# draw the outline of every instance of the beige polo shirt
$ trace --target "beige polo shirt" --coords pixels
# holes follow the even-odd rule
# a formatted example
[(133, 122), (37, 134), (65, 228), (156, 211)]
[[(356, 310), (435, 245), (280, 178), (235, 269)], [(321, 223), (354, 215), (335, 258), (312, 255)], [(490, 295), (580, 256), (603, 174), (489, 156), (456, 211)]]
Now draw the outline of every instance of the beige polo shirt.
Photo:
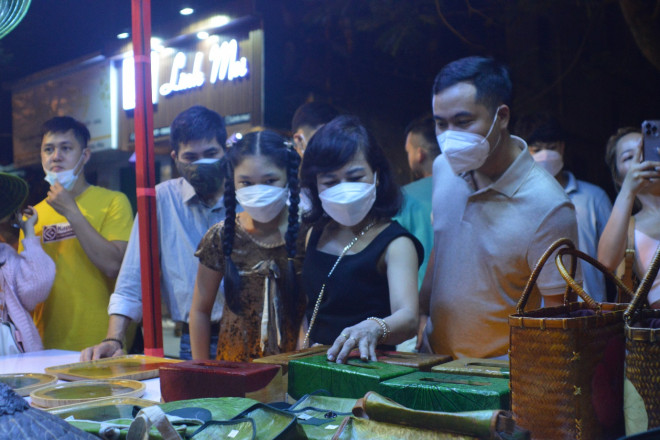
[[(578, 243), (575, 209), (556, 179), (535, 163), (522, 139), (512, 136), (513, 141), (519, 144), (522, 151), (501, 177), (486, 188), (475, 191), (468, 176), (455, 176), (443, 154), (435, 160), (433, 168), (433, 205), (435, 260), (432, 293), (430, 303), (430, 319), (426, 330), (429, 343), (434, 352), (450, 354), (456, 357), (495, 357), (507, 354), (509, 342), (508, 316), (513, 313), (533, 267), (545, 250), (557, 239), (567, 237)], [(527, 304), (527, 311), (540, 306), (539, 288), (542, 295), (556, 295), (564, 292), (565, 282), (552, 262), (542, 270), (535, 290)]]

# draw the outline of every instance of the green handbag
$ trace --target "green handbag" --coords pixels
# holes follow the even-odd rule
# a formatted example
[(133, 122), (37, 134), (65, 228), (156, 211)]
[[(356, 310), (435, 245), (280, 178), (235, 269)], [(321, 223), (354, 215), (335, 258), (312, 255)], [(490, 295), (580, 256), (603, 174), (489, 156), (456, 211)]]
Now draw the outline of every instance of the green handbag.
[[(302, 428), (307, 438), (311, 440), (330, 440), (346, 418), (352, 414), (352, 409), (355, 405), (358, 399), (334, 397), (327, 395), (328, 393), (324, 391), (318, 391), (304, 396), (288, 409), (286, 411), (291, 413), (297, 416), (297, 422)], [(320, 394), (325, 392), (325, 396)]]
[[(127, 440), (148, 440), (159, 438), (166, 440), (192, 439), (197, 440), (209, 440), (221, 438), (228, 438), (234, 440), (289, 440), (305, 438), (302, 429), (296, 422), (296, 417), (292, 414), (250, 399), (238, 398), (206, 398), (170, 402), (157, 407), (146, 408), (140, 411), (131, 425), (127, 435)], [(167, 411), (168, 413), (186, 408), (210, 412), (211, 419), (201, 424), (189, 425), (183, 434), (170, 423), (171, 418), (163, 417), (157, 411)], [(153, 434), (154, 426), (158, 431), (158, 435)], [(253, 403), (246, 408), (248, 403)]]
[(254, 400), (245, 398), (226, 397), (224, 398), (205, 398), (170, 402), (160, 405), (146, 406), (112, 403), (93, 411), (83, 406), (56, 414), (77, 427), (105, 439), (152, 440), (188, 439), (201, 440), (224, 438), (235, 440), (276, 439), (305, 438), (299, 434), (303, 430), (297, 426), (295, 416), (260, 403)]
[[(247, 418), (254, 420), (256, 427), (256, 438), (260, 440), (291, 440), (305, 438), (304, 432), (302, 428), (297, 422), (296, 416), (290, 413), (262, 403), (258, 403), (245, 410), (234, 419)], [(235, 436), (232, 440), (237, 440)]]

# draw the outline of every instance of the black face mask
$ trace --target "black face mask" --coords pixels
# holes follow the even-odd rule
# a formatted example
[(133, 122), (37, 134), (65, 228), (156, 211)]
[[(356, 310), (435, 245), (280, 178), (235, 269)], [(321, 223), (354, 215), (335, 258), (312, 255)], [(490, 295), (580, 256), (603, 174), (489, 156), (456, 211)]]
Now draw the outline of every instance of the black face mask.
[(176, 160), (177, 169), (180, 175), (193, 186), (196, 193), (199, 197), (204, 198), (214, 195), (222, 188), (225, 177), (225, 167), (226, 159), (224, 157), (212, 163), (187, 163)]

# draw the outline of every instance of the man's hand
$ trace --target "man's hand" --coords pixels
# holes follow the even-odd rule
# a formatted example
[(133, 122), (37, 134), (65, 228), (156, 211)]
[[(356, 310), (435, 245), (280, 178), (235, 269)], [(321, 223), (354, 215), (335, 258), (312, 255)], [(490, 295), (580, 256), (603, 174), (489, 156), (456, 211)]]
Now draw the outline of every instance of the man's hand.
[(118, 342), (114, 341), (106, 341), (91, 347), (86, 348), (81, 352), (80, 361), (84, 361), (95, 360), (104, 358), (121, 356), (126, 354), (123, 350)]
[(49, 205), (57, 212), (61, 215), (69, 219), (70, 215), (80, 210), (79, 209), (72, 194), (63, 187), (59, 182), (55, 182), (55, 184), (50, 187), (46, 200)]

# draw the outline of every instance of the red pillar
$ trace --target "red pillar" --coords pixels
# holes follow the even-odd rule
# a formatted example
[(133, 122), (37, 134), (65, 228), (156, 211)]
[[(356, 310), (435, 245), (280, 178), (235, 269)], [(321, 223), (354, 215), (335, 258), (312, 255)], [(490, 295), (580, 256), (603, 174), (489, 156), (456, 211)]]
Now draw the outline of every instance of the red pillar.
[(132, 0), (132, 38), (135, 66), (136, 105), (134, 109), (137, 197), (140, 243), (140, 255), (145, 355), (163, 357), (163, 344), (161, 314), (161, 300), (159, 278), (160, 270), (155, 192), (155, 179), (153, 125), (153, 111), (151, 95), (151, 82), (150, 45), (151, 33), (150, 0)]

